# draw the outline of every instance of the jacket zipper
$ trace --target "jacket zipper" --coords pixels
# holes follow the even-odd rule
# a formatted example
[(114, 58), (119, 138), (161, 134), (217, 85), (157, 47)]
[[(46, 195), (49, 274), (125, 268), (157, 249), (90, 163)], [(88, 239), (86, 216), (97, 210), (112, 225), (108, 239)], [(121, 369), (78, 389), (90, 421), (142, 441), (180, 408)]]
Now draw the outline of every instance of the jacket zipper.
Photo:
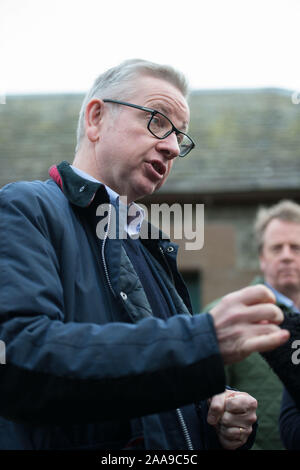
[[(193, 447), (191, 439), (187, 426), (180, 408), (177, 408), (176, 411), (179, 422), (180, 425), (187, 445), (188, 450), (194, 450)], [(159, 249), (164, 260), (164, 262), (167, 267), (173, 285), (175, 285), (173, 274), (169, 265), (162, 247), (160, 246), (159, 245)]]
[(105, 274), (108, 284), (109, 287), (115, 298), (115, 293), (112, 287), (111, 282), (109, 276), (107, 265), (106, 263), (104, 249), (105, 251), (105, 245), (108, 235), (111, 217), (111, 205), (110, 203), (109, 208), (108, 217), (107, 230), (104, 237), (101, 250), (102, 260), (104, 268)]
[(194, 450), (189, 432), (181, 411), (180, 408), (177, 408), (176, 411), (179, 422), (182, 429), (183, 433), (187, 446), (188, 450)]
[[(101, 256), (102, 254), (102, 260), (106, 277), (109, 287), (115, 297), (115, 295), (110, 280), (104, 253), (106, 240), (107, 240), (110, 222), (111, 216), (111, 205), (109, 209), (107, 229), (102, 245)], [(188, 449), (189, 450), (193, 450), (193, 446), (189, 432), (181, 411), (180, 408), (176, 408), (176, 413), (183, 433)], [(174, 279), (173, 274), (166, 259), (165, 255), (162, 248), (163, 247), (159, 247), (161, 253), (168, 270), (173, 284), (174, 284)]]
[(162, 247), (160, 245), (159, 248), (160, 251), (165, 264), (167, 267), (171, 280), (173, 284), (174, 286), (175, 284), (175, 283), (172, 271), (169, 265), (164, 252)]

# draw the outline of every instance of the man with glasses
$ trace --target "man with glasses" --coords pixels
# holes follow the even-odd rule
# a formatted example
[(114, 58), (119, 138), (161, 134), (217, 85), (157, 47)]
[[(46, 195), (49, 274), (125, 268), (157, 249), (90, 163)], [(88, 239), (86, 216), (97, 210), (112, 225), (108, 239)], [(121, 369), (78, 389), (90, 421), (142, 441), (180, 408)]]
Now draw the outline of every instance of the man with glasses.
[[(139, 237), (139, 227), (147, 227), (143, 233), (153, 233), (135, 202), (161, 187), (167, 178), (176, 157), (187, 157), (195, 144), (187, 134), (189, 111), (186, 99), (187, 87), (183, 76), (171, 68), (140, 60), (131, 60), (111, 69), (100, 76), (84, 100), (79, 119), (75, 157), (72, 166), (65, 162), (51, 168), (51, 179), (45, 182), (22, 182), (7, 186), (0, 193), (1, 214), (0, 273), (0, 336), (6, 346), (6, 364), (1, 367), (0, 440), (3, 449), (199, 449), (220, 448), (233, 449), (250, 446), (254, 436), (252, 427), (256, 420), (256, 401), (246, 393), (225, 390), (224, 364), (238, 361), (252, 352), (272, 349), (287, 340), (289, 333), (277, 327), (283, 318), (271, 292), (265, 286), (255, 286), (230, 294), (209, 313), (193, 316), (187, 291), (176, 268), (176, 246), (160, 234), (159, 238)], [(130, 236), (129, 219), (120, 217), (126, 197), (125, 213), (136, 207), (138, 222)], [(128, 237), (117, 236), (124, 229)], [(98, 230), (102, 223), (105, 231)]]

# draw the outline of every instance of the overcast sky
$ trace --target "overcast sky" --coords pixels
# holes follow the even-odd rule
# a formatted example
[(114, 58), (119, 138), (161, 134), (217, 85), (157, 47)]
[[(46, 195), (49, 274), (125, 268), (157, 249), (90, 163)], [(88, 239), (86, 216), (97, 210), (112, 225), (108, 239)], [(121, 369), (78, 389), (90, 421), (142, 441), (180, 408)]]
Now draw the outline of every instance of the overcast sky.
[(184, 71), (194, 89), (277, 87), (293, 90), (300, 90), (300, 0), (79, 0), (0, 0), (0, 93), (85, 92), (99, 73), (125, 59), (137, 57), (170, 64)]

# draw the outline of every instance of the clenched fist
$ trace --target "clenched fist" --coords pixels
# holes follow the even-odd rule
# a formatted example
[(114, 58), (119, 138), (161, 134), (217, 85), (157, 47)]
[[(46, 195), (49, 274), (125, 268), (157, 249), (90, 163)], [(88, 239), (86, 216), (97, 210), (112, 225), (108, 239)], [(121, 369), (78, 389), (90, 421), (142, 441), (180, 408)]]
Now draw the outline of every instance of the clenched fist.
[(246, 443), (253, 429), (252, 427), (257, 419), (256, 413), (257, 403), (256, 399), (247, 393), (227, 390), (223, 393), (215, 396), (208, 401), (209, 407), (207, 418), (208, 423), (215, 427), (221, 445), (226, 449), (231, 450), (237, 449)]

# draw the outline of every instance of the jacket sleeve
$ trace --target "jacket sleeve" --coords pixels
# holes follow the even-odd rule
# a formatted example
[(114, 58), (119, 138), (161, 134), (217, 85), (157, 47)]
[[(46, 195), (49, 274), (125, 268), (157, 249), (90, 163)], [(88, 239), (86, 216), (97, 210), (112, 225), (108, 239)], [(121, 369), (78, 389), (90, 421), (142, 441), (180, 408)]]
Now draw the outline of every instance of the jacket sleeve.
[(209, 314), (198, 315), (194, 317), (179, 315), (166, 321), (154, 318), (147, 318), (135, 325), (126, 323), (112, 323), (104, 324), (66, 322), (64, 316), (64, 292), (60, 278), (61, 270), (68, 268), (59, 264), (42, 208), (41, 198), (32, 196), (32, 184), (20, 183), (17, 192), (13, 184), (0, 192), (0, 340), (4, 342), (6, 349), (6, 363), (0, 365), (0, 414), (9, 419), (40, 424), (84, 423), (115, 419), (125, 419), (175, 408), (223, 392), (225, 385), (224, 368), (217, 341), (212, 318)]
[(289, 330), (290, 334), (289, 340), (281, 346), (274, 350), (261, 354), (278, 376), (295, 402), (298, 407), (300, 407), (300, 373), (299, 375), (300, 361), (300, 314), (296, 313), (286, 313), (284, 319), (280, 327)]

